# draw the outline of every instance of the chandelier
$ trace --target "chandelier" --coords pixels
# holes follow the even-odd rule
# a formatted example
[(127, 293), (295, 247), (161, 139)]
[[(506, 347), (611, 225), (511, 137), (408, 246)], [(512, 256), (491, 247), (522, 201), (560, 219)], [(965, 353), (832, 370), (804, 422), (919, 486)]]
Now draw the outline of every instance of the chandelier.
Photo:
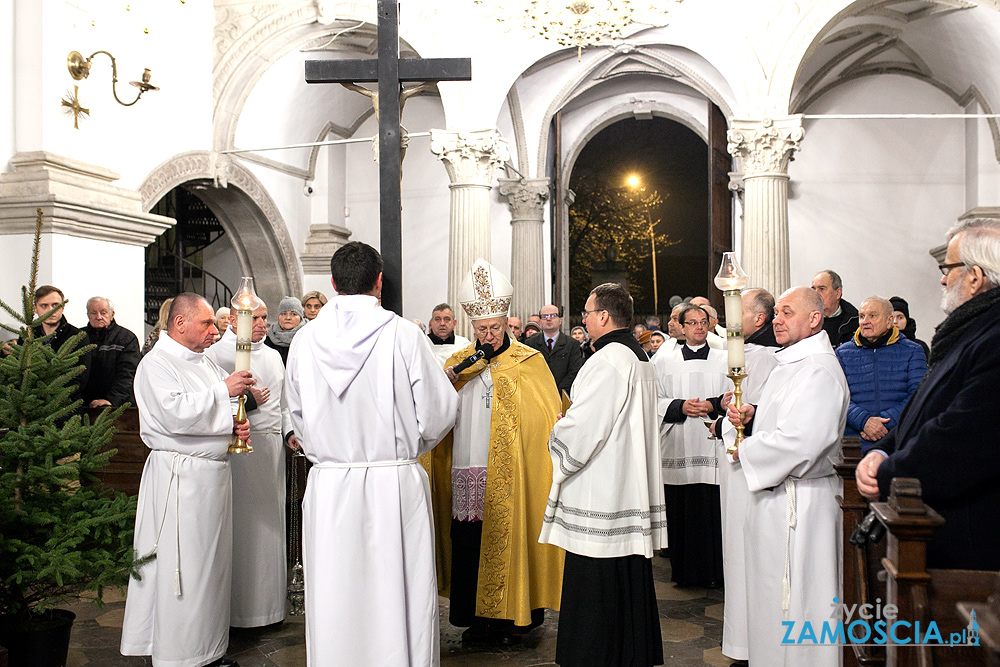
[(580, 58), (584, 47), (619, 40), (642, 26), (661, 27), (667, 25), (670, 16), (668, 6), (672, 4), (681, 4), (682, 0), (475, 0), (475, 4), (485, 8), (492, 17), (504, 24), (521, 28), (531, 33), (562, 45), (576, 47)]

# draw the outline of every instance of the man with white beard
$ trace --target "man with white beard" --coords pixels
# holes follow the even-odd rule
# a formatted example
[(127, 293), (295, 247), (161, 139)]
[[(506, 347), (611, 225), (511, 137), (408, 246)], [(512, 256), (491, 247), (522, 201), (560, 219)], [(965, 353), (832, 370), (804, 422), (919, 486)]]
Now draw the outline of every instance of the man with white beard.
[(391, 665), (395, 667), (438, 665), (440, 649), (434, 543), (428, 479), (416, 457), (432, 448), (455, 424), (457, 396), (421, 330), (378, 305), (382, 287), (382, 258), (372, 246), (353, 241), (338, 249), (331, 260), (331, 281), (337, 294), (292, 341), (287, 362), (285, 390), (293, 428), (308, 459), (313, 462), (306, 490), (303, 519), (307, 658), (311, 667), (350, 665)]
[(948, 317), (937, 328), (932, 344), (928, 372), (901, 414), (898, 423), (860, 463), (855, 473), (861, 493), (871, 500), (887, 497), (894, 477), (911, 477), (920, 479), (924, 501), (943, 516), (946, 522), (933, 533), (927, 549), (927, 567), (981, 570), (1000, 570), (1000, 532), (991, 529), (1000, 513), (1000, 457), (993, 442), (994, 425), (990, 403), (1000, 371), (1000, 273), (1000, 222), (973, 218), (949, 230), (946, 257), (941, 265), (942, 307)]
[[(267, 305), (262, 305), (252, 312), (251, 369), (259, 384), (251, 389), (255, 405), (248, 413), (254, 452), (235, 455), (230, 460), (233, 482), (233, 565), (230, 626), (235, 627), (258, 627), (280, 622), (285, 618), (286, 581), (285, 520), (285, 457), (282, 436), (291, 431), (290, 419), (283, 403), (284, 368), (278, 351), (264, 344), (268, 325)], [(229, 316), (229, 326), (219, 341), (205, 352), (207, 356), (228, 372), (235, 370), (237, 313), (234, 309)]]
[(154, 667), (236, 666), (223, 658), (228, 645), (232, 551), (232, 514), (231, 479), (228, 450), (231, 435), (249, 438), (248, 424), (235, 424), (230, 400), (256, 384), (248, 370), (229, 375), (203, 354), (218, 334), (214, 312), (205, 299), (191, 292), (175, 296), (169, 312), (167, 330), (161, 332), (156, 347), (139, 362), (134, 385), (142, 441), (151, 449), (141, 476), (133, 546), (140, 556), (157, 556), (139, 569), (140, 579), (129, 580), (121, 643), (122, 655), (151, 655)]
[(843, 491), (833, 465), (838, 458), (849, 400), (847, 382), (823, 327), (823, 305), (819, 295), (808, 287), (794, 287), (782, 294), (776, 305), (773, 326), (776, 341), (784, 347), (774, 355), (778, 365), (769, 375), (758, 406), (746, 402), (739, 411), (730, 403), (724, 437), (732, 444), (735, 423), (745, 423), (747, 436), (733, 455), (741, 464), (750, 494), (745, 530), (745, 554), (749, 619), (748, 662), (756, 667), (835, 667), (840, 664), (841, 647), (835, 645), (781, 644), (788, 629), (782, 622), (794, 622), (793, 632), (800, 632), (805, 622), (818, 624), (831, 619), (832, 602), (839, 594), (842, 514), (837, 497)]

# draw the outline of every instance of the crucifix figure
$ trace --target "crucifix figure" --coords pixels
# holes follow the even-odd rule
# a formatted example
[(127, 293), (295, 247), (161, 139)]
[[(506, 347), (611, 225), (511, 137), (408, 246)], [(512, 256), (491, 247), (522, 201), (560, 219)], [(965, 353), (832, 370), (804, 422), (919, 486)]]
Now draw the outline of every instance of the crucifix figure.
[[(376, 122), (379, 122), (379, 95), (378, 90), (372, 90), (351, 82), (340, 82), (343, 87), (369, 97), (372, 101)], [(400, 117), (407, 99), (423, 90), (428, 89), (436, 85), (437, 81), (427, 81), (417, 85), (401, 89), (399, 96)], [(405, 154), (408, 143), (408, 135), (405, 127), (400, 125), (400, 163), (405, 158)], [(375, 161), (379, 163), (379, 143), (377, 135), (373, 141), (373, 147), (375, 154)]]
[[(401, 109), (405, 99), (423, 87), (417, 86), (403, 90), (402, 81), (429, 84), (441, 81), (463, 81), (471, 79), (471, 60), (462, 58), (434, 59), (399, 59), (398, 0), (378, 0), (378, 58), (355, 60), (311, 60), (305, 62), (305, 79), (307, 83), (332, 83), (353, 84), (353, 89), (369, 96), (375, 106), (379, 129), (378, 142), (380, 186), (380, 249), (383, 260), (382, 306), (402, 315), (401, 268), (401, 132), (400, 123)], [(377, 90), (367, 89), (356, 84), (377, 82)]]

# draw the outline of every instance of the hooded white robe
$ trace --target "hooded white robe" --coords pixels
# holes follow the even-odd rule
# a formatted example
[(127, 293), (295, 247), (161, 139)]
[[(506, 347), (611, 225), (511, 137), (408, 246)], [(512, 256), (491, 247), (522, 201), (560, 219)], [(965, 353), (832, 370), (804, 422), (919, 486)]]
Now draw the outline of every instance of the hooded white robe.
[[(720, 449), (719, 456), (719, 472), (722, 515), (723, 545), (723, 560), (725, 583), (725, 601), (722, 651), (724, 655), (737, 660), (746, 660), (748, 656), (748, 644), (746, 574), (744, 550), (746, 511), (749, 498), (749, 491), (740, 463), (725, 455), (726, 444), (721, 439), (715, 441)], [(743, 391), (742, 402), (756, 405), (760, 400), (767, 379), (777, 364), (774, 356), (778, 348), (751, 344), (745, 344), (747, 375), (742, 384)]]
[(223, 370), (203, 354), (189, 350), (162, 332), (155, 347), (139, 362), (134, 383), (142, 441), (151, 449), (141, 477), (133, 545), (140, 556), (156, 548), (157, 558), (140, 569), (141, 581), (130, 578), (122, 631), (121, 650), (122, 655), (151, 655), (154, 667), (199, 667), (223, 656), (228, 646), (232, 552), (231, 477), (227, 451), (233, 427), (232, 408)]
[(310, 471), (304, 504), (303, 533), (305, 581), (307, 660), (312, 667), (331, 665), (392, 665), (396, 667), (439, 665), (439, 626), (433, 528), (427, 475), (415, 459), (432, 448), (454, 426), (458, 396), (431, 352), (429, 340), (418, 328), (401, 322), (396, 315), (381, 308), (374, 297), (362, 295), (335, 296), (293, 341), (288, 355), (285, 389), (293, 427), (307, 457), (316, 465)]
[[(795, 621), (795, 637), (807, 620), (816, 628), (833, 617), (833, 598), (840, 595), (842, 516), (837, 497), (843, 490), (833, 465), (839, 456), (849, 399), (848, 384), (825, 331), (821, 331), (775, 353), (776, 367), (770, 374), (755, 413), (751, 435), (744, 440), (738, 453), (750, 494), (745, 527), (745, 553), (749, 623), (749, 661), (753, 667), (835, 667), (841, 664), (842, 650), (836, 646), (780, 645), (785, 632), (782, 621)], [(735, 430), (727, 420), (723, 438), (731, 445)]]
[[(253, 452), (230, 457), (233, 485), (233, 562), (230, 624), (234, 627), (259, 627), (284, 620), (287, 579), (285, 516), (285, 457), (282, 436), (292, 429), (283, 397), (284, 368), (278, 351), (261, 342), (251, 343), (251, 372), (258, 382), (257, 388), (270, 388), (270, 399), (248, 415)], [(235, 370), (236, 334), (231, 326), (219, 341), (204, 353), (230, 374)]]

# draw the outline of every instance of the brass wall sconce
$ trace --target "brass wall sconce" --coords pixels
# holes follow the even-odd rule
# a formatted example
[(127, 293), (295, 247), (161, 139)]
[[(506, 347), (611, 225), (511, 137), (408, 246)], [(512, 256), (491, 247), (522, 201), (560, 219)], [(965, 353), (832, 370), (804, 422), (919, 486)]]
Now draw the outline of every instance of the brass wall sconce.
[(127, 107), (134, 105), (146, 91), (156, 91), (160, 89), (150, 83), (151, 75), (150, 69), (145, 68), (140, 81), (131, 81), (130, 85), (137, 87), (139, 91), (136, 98), (131, 102), (125, 103), (117, 95), (116, 86), (118, 81), (116, 60), (108, 51), (98, 50), (85, 59), (80, 52), (74, 50), (70, 52), (67, 58), (67, 67), (72, 78), (78, 81), (88, 78), (90, 73), (93, 57), (99, 54), (104, 54), (110, 58), (112, 67), (112, 89), (115, 100), (120, 104)]

